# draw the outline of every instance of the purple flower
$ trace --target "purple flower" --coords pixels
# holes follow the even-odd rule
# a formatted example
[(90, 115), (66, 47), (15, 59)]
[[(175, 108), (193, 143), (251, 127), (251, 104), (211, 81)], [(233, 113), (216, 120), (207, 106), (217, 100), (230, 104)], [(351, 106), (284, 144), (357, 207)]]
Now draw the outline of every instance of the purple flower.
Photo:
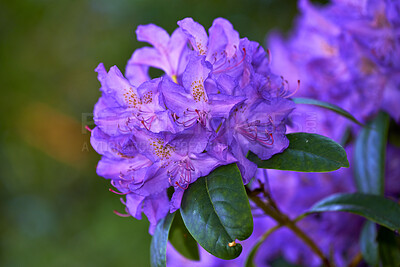
[(286, 42), (277, 34), (270, 35), (269, 44), (274, 58), (280, 58), (271, 62), (273, 70), (281, 72), (291, 82), (301, 79), (302, 87), (299, 93), (306, 96), (335, 103), (347, 110), (361, 120), (366, 120), (378, 112), (381, 108), (387, 111), (398, 122), (400, 118), (400, 109), (394, 100), (400, 98), (399, 82), (400, 56), (398, 52), (400, 48), (399, 25), (395, 17), (400, 15), (399, 9), (394, 8), (392, 1), (337, 1), (322, 8), (315, 7), (305, 0), (301, 0), (299, 6), (302, 14), (297, 21), (297, 26), (290, 39)]
[(168, 109), (172, 111), (177, 123), (184, 128), (188, 128), (198, 122), (211, 131), (210, 121), (214, 119), (227, 119), (229, 116), (233, 107), (245, 99), (242, 97), (237, 97), (221, 93), (217, 94), (208, 93), (208, 82), (213, 82), (209, 76), (211, 69), (211, 65), (205, 61), (202, 55), (197, 57), (192, 57), (188, 64), (186, 69), (182, 77), (182, 85), (174, 83), (169, 79), (164, 79), (161, 87)]
[(175, 81), (177, 81), (177, 76), (181, 74), (185, 68), (187, 63), (187, 55), (188, 51), (187, 44), (187, 40), (181, 29), (176, 29), (171, 36), (163, 29), (153, 24), (139, 26), (136, 31), (136, 34), (139, 41), (147, 42), (153, 45), (153, 48), (149, 47), (144, 47), (139, 49), (134, 52), (126, 67), (126, 76), (134, 84), (138, 85), (145, 81), (150, 79), (147, 72), (149, 66), (161, 69), (170, 77)]
[[(151, 233), (157, 222), (169, 212), (173, 212), (180, 208), (181, 199), (188, 186), (200, 177), (207, 175), (219, 166), (238, 162), (245, 184), (254, 177), (256, 168), (246, 160), (247, 151), (252, 151), (264, 159), (281, 152), (288, 146), (285, 131), (286, 118), (295, 106), (292, 101), (286, 99), (284, 87), (269, 70), (267, 54), (259, 45), (244, 38), (239, 39), (239, 35), (227, 20), (220, 18), (215, 20), (207, 35), (203, 27), (192, 19), (188, 18), (178, 22), (179, 28), (170, 36), (162, 29), (152, 24), (138, 27), (137, 32), (138, 40), (150, 43), (154, 47), (146, 47), (136, 50), (129, 61), (126, 70), (126, 78), (114, 65), (108, 73), (101, 63), (96, 69), (101, 86), (102, 95), (95, 107), (94, 119), (97, 126), (92, 132), (91, 142), (96, 151), (103, 156), (97, 167), (97, 174), (111, 180), (112, 185), (118, 190), (113, 192), (126, 196), (126, 213), (140, 220), (143, 211), (149, 219)], [(162, 77), (150, 79), (147, 72), (149, 67), (161, 68), (166, 73)], [(172, 186), (175, 192), (170, 200), (167, 195), (167, 190)]]
[(112, 69), (107, 73), (102, 63), (95, 69), (98, 73), (98, 78), (102, 85), (101, 90), (103, 94), (99, 101), (96, 105), (94, 111), (94, 118), (96, 125), (100, 127), (105, 133), (112, 135), (125, 134), (130, 132), (133, 127), (143, 128), (153, 132), (167, 131), (176, 132), (176, 126), (171, 117), (170, 111), (166, 109), (163, 99), (160, 94), (159, 89), (160, 78), (145, 82), (138, 87), (133, 86), (128, 80), (124, 78), (122, 74), (115, 65)]

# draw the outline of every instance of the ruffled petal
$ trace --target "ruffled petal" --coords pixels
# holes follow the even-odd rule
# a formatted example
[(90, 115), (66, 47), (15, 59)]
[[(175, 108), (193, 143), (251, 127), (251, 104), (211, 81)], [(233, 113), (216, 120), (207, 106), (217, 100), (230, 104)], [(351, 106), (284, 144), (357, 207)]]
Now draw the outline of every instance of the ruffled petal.
[(143, 209), (142, 205), (145, 198), (145, 197), (131, 193), (126, 196), (126, 206), (128, 209), (130, 215), (139, 220), (141, 220), (142, 216), (141, 214)]
[(214, 54), (218, 54), (222, 51), (225, 51), (228, 58), (234, 57), (239, 46), (239, 32), (235, 31), (231, 23), (225, 19), (222, 18), (218, 18), (214, 20), (212, 27), (209, 30), (208, 52), (207, 59), (210, 62)]
[(185, 33), (183, 33), (182, 29), (178, 28), (172, 34), (169, 43), (168, 42), (169, 59), (172, 69), (171, 75), (180, 75), (184, 70), (187, 64), (188, 60), (188, 55), (189, 50), (187, 46), (188, 39)]
[(137, 49), (133, 54), (131, 58), (128, 63), (129, 64), (134, 64), (150, 66), (164, 70), (165, 73), (170, 74), (173, 72), (171, 67), (168, 61), (168, 58), (164, 55), (160, 54), (160, 52), (154, 48), (148, 47), (142, 47), (144, 48)]
[(185, 18), (177, 23), (179, 26), (187, 36), (188, 37), (190, 42), (194, 49), (196, 51), (201, 55), (206, 55), (207, 53), (208, 37), (206, 32), (203, 26), (200, 24), (196, 22), (191, 18)]
[(134, 63), (129, 60), (125, 71), (126, 77), (132, 85), (136, 87), (143, 83), (144, 82), (150, 80), (150, 75), (149, 77), (148, 72), (149, 66), (145, 65), (142, 65)]
[(150, 223), (150, 227), (149, 230), (150, 234), (153, 234), (156, 226), (159, 220), (163, 218), (168, 214), (169, 210), (169, 201), (166, 190), (158, 194), (147, 197), (145, 199), (143, 203), (143, 211), (148, 219)]

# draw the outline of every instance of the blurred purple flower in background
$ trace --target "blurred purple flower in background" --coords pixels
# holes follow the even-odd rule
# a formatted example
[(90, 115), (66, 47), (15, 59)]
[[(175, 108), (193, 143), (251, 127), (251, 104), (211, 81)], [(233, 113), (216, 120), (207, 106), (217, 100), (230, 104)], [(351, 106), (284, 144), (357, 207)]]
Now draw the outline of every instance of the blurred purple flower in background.
[[(151, 234), (159, 220), (179, 208), (184, 191), (200, 177), (205, 176), (219, 166), (238, 162), (244, 182), (248, 183), (255, 175), (256, 165), (245, 158), (250, 150), (265, 160), (287, 148), (288, 141), (285, 135), (287, 115), (294, 109), (294, 103), (287, 99), (289, 93), (282, 79), (270, 72), (268, 55), (259, 45), (244, 38), (239, 39), (239, 35), (227, 20), (220, 18), (215, 20), (207, 35), (205, 29), (190, 17), (177, 22), (179, 26), (170, 37), (165, 30), (152, 24), (138, 27), (136, 32), (138, 40), (150, 43), (153, 47), (144, 47), (134, 52), (126, 68), (126, 79), (115, 65), (107, 72), (102, 63), (96, 69), (101, 86), (102, 95), (94, 109), (96, 128), (92, 130), (91, 143), (95, 150), (103, 156), (97, 167), (97, 173), (109, 180), (118, 191), (109, 190), (126, 196), (126, 201), (122, 198), (127, 214), (116, 213), (122, 216), (132, 216), (140, 220), (142, 212), (149, 218)], [(150, 67), (158, 68), (166, 72), (162, 77), (151, 79), (148, 73)], [(167, 190), (170, 186), (174, 188), (173, 198), (168, 199)]]

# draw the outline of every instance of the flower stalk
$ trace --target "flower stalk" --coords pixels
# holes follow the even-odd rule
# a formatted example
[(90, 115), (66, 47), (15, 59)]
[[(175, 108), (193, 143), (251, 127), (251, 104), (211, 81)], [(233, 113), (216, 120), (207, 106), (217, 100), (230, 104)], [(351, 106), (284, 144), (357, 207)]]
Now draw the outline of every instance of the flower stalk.
[(269, 195), (268, 200), (272, 204), (264, 202), (258, 195), (258, 192), (252, 191), (250, 189), (246, 188), (247, 195), (256, 205), (264, 211), (264, 213), (272, 218), (281, 226), (285, 226), (289, 228), (295, 234), (306, 244), (307, 244), (314, 253), (318, 255), (322, 262), (324, 266), (328, 267), (332, 267), (332, 265), (328, 259), (323, 253), (314, 241), (302, 230), (297, 226), (295, 221), (291, 220), (287, 215), (283, 213), (278, 209), (276, 204)]

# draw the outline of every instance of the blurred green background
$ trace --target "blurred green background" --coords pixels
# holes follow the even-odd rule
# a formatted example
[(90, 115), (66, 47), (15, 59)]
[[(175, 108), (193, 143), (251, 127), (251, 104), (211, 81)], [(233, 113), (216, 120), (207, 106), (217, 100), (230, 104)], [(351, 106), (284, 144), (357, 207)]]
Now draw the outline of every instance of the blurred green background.
[(145, 45), (136, 41), (134, 31), (139, 24), (156, 23), (171, 33), (176, 27), (176, 21), (189, 16), (201, 23), (208, 29), (216, 17), (224, 17), (230, 20), (241, 36), (263, 43), (266, 33), (271, 29), (288, 30), (296, 11), (296, 1), (270, 0), (209, 0), (205, 1), (163, 0), (146, 1), (142, 0), (96, 1), (92, 0), (68, 1), (33, 0), (7, 1), (1, 0), (0, 5), (0, 165), (1, 198), (0, 207), (0, 266), (148, 266), (150, 239), (147, 220), (138, 221), (131, 218), (121, 218), (113, 214), (113, 210), (124, 211), (118, 196), (108, 192), (109, 182), (94, 173), (99, 157), (89, 145), (89, 133), (82, 128), (87, 124), (92, 127), (90, 114), (99, 96), (99, 85), (94, 69), (102, 61), (108, 68), (115, 64), (122, 70), (135, 48)]

